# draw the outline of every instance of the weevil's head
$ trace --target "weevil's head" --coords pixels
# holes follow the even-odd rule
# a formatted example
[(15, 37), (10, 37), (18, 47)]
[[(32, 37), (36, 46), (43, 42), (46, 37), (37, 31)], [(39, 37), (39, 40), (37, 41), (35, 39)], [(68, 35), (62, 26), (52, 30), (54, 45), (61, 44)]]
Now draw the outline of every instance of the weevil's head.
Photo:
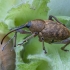
[(33, 32), (40, 32), (44, 29), (45, 25), (45, 21), (38, 19), (31, 21), (26, 24), (26, 27), (29, 28), (30, 31)]
[(18, 27), (13, 29), (4, 36), (1, 42), (2, 45), (4, 39), (5, 39), (6, 36), (15, 31), (17, 31), (24, 28), (30, 28), (28, 29), (32, 32), (40, 32), (44, 29), (45, 25), (45, 21), (38, 19), (31, 21), (27, 23), (24, 25), (22, 25)]

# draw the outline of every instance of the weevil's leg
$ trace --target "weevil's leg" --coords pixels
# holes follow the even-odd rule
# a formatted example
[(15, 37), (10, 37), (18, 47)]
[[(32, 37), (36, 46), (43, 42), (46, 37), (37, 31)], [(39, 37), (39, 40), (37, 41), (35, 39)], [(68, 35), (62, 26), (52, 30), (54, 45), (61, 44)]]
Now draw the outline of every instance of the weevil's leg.
[(50, 15), (48, 20), (50, 20), (55, 21), (51, 18), (53, 18), (52, 15)]
[[(49, 21), (50, 20), (54, 21), (53, 18), (59, 23), (62, 24), (55, 16), (50, 15), (49, 17)], [(63, 24), (64, 26), (66, 25), (64, 24)]]
[(21, 29), (18, 30), (16, 30), (14, 37), (14, 47), (16, 47), (16, 43), (17, 33), (18, 32), (22, 34), (30, 34), (32, 33)]
[(17, 45), (22, 45), (30, 39), (36, 36), (37, 34), (38, 33), (33, 33), (32, 35), (23, 40), (23, 42)]
[(30, 34), (32, 33), (21, 29), (18, 30), (16, 30), (14, 37), (14, 47), (16, 47), (16, 43), (17, 33), (18, 32), (22, 34)]
[(60, 48), (64, 51), (70, 51), (64, 48), (66, 47), (66, 46), (70, 44), (70, 41), (62, 47)]
[(11, 42), (14, 37), (14, 48), (16, 46), (16, 42), (17, 32), (19, 32), (23, 34), (30, 34), (32, 32), (28, 32), (24, 30), (17, 30), (16, 29), (15, 34), (5, 45), (2, 49), (3, 52), (4, 48), (8, 45), (6, 44), (9, 44), (10, 40)]
[(17, 37), (17, 32), (15, 32), (13, 43), (15, 44), (12, 46), (16, 47), (16, 43)]
[(70, 43), (70, 38), (68, 38), (66, 39), (61, 41), (60, 43), (65, 44)]
[(57, 22), (63, 24), (54, 16), (50, 15), (49, 18), (49, 20), (55, 21), (52, 19), (54, 18)]
[(45, 50), (44, 39), (42, 36), (41, 40), (42, 39), (43, 51), (44, 49), (45, 55), (47, 53), (46, 48)]
[(21, 29), (15, 31), (18, 32), (22, 34), (30, 34), (32, 33)]

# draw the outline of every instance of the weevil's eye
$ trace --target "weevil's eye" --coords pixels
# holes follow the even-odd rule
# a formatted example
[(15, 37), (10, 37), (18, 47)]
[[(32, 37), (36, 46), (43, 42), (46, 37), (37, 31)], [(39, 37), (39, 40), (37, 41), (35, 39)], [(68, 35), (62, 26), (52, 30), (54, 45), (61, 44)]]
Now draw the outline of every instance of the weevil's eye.
[(31, 25), (31, 21), (27, 23), (26, 27), (29, 28)]

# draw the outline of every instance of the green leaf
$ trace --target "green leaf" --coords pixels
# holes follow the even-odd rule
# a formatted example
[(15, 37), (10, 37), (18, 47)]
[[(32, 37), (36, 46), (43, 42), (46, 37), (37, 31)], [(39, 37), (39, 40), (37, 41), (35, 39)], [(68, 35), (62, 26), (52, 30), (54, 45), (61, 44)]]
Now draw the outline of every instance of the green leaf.
[(4, 22), (0, 22), (0, 33), (4, 34), (8, 32), (8, 27), (5, 23), (4, 25)]
[(24, 64), (22, 63), (17, 65), (19, 66), (15, 69), (18, 70), (24, 70), (22, 69), (27, 70), (36, 70), (36, 68), (43, 62), (41, 61), (33, 61), (30, 63)]
[(7, 17), (6, 20), (10, 19), (14, 20), (16, 26), (23, 24), (31, 20), (36, 19), (46, 19), (47, 17), (48, 8), (47, 5), (48, 0), (43, 0), (45, 1), (41, 0), (36, 1), (38, 0), (34, 0), (32, 4), (27, 3), (29, 2), (22, 4), (21, 4), (16, 8), (12, 8), (9, 12)]
[(9, 10), (17, 3), (15, 2), (19, 2), (16, 0), (0, 0), (0, 14), (1, 12), (0, 16), (0, 20), (4, 20), (5, 19), (7, 15)]

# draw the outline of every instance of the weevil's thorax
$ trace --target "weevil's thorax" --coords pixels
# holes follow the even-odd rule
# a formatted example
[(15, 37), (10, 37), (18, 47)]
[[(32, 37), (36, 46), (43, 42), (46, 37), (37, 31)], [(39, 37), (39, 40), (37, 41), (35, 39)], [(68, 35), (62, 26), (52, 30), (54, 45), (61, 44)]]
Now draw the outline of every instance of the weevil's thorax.
[(45, 26), (43, 30), (39, 33), (39, 39), (40, 39), (42, 35), (43, 37), (45, 41), (45, 42), (49, 42), (49, 43), (54, 40), (54, 41), (58, 41), (63, 40), (70, 37), (70, 30), (67, 29), (69, 28), (67, 28), (63, 25), (57, 22), (49, 20), (45, 21)]
[(40, 32), (44, 29), (45, 25), (45, 21), (38, 19), (31, 21), (31, 26), (29, 28), (31, 32)]

